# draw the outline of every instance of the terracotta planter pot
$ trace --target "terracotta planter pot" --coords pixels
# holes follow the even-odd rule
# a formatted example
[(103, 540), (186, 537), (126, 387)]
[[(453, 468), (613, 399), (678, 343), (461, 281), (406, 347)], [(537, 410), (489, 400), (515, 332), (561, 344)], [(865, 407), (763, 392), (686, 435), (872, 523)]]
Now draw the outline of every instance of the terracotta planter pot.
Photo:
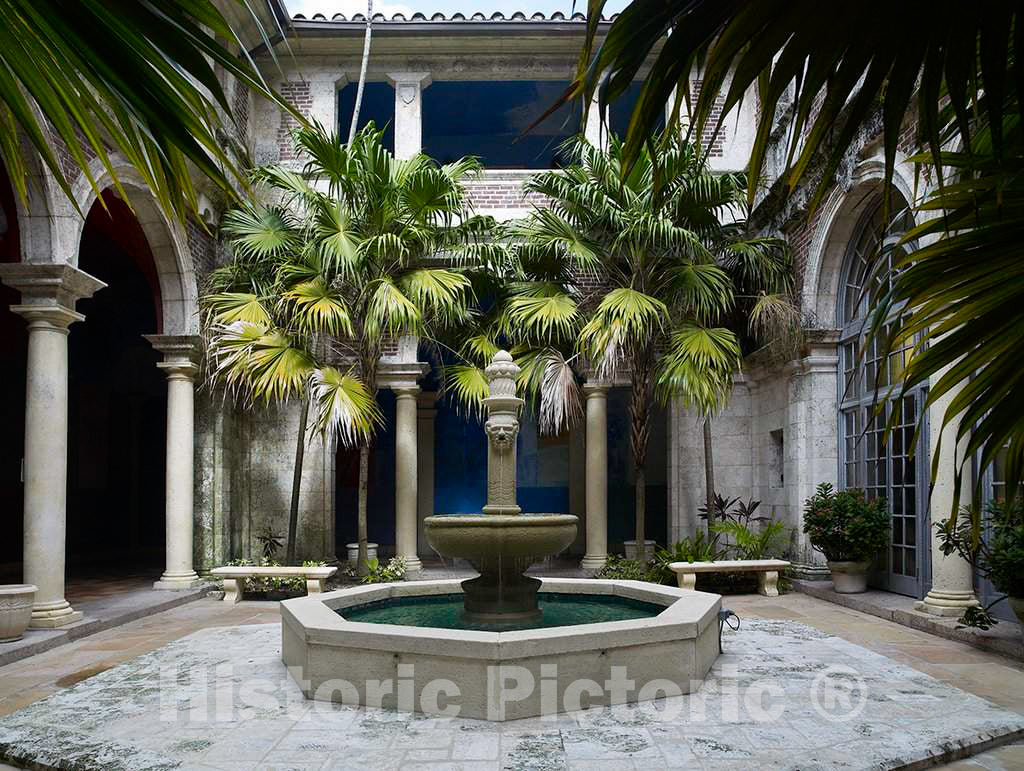
[(1008, 597), (1007, 600), (1010, 607), (1021, 624), (1024, 625), (1024, 597)]
[(828, 561), (827, 563), (832, 575), (834, 590), (838, 593), (861, 593), (867, 591), (867, 572), (870, 562), (836, 561)]
[(641, 555), (636, 540), (628, 540), (624, 542), (625, 559), (634, 560), (647, 561), (653, 559), (655, 555), (656, 541), (652, 540), (645, 540), (644, 554)]
[(0, 585), (0, 643), (12, 642), (22, 637), (30, 622), (32, 608), (37, 587), (33, 585), (21, 584), (14, 585)]

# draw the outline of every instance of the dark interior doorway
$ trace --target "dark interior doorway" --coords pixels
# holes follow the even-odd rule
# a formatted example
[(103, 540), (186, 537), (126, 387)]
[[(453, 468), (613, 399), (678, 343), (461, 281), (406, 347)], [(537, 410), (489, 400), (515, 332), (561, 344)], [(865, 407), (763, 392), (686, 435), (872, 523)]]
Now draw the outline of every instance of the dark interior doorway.
[[(0, 540), (0, 582), (21, 582), (23, 518), (23, 490), (21, 469), (24, 444), (24, 418), (27, 335), (24, 320), (9, 310), (10, 306), (18, 304), (21, 298), (16, 290), (0, 283), (0, 400), (0, 514), (0, 524), (6, 536)], [(4, 166), (0, 162), (0, 262), (11, 263), (21, 262), (19, 233), (15, 195)]]
[(142, 230), (129, 207), (111, 194), (104, 194), (106, 208), (96, 203), (88, 216), (81, 241), (79, 267), (109, 285), (91, 298), (78, 303), (87, 320), (72, 326), (69, 341), (69, 449), (67, 527), (67, 558), (69, 575), (85, 575), (148, 572), (158, 575), (163, 568), (165, 535), (164, 501), (166, 390), (164, 374), (156, 367), (160, 357), (141, 335), (161, 332), (159, 285), (152, 253)]

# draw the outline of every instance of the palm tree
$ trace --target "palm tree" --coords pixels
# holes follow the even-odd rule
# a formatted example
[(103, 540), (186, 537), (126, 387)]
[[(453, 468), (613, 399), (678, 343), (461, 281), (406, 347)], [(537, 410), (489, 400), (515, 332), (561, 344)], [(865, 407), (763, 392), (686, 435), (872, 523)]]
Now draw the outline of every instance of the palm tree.
[[(742, 354), (740, 337), (725, 325), (736, 308), (734, 273), (773, 291), (754, 298), (753, 307), (760, 318), (766, 318), (779, 301), (775, 288), (785, 289), (789, 269), (783, 241), (746, 238), (741, 204), (745, 186), (743, 174), (713, 175), (692, 147), (666, 134), (657, 148), (645, 148), (630, 170), (623, 169), (623, 145), (613, 136), (607, 151), (578, 138), (564, 147), (569, 163), (563, 170), (539, 173), (526, 184), (527, 189), (547, 197), (550, 206), (537, 206), (528, 218), (509, 228), (516, 269), (480, 337), (471, 338), (463, 351), (471, 361), (482, 363), (501, 337), (513, 343), (515, 356), (522, 362), (524, 390), (538, 394), (541, 431), (556, 432), (582, 413), (575, 371), (588, 370), (597, 380), (612, 381), (622, 376), (630, 380), (631, 449), (635, 471), (635, 539), (642, 550), (645, 537), (647, 447), (654, 399), (665, 403), (677, 396), (702, 415), (710, 416), (726, 404)], [(479, 370), (464, 367), (453, 373), (460, 396), (468, 400), (481, 391)]]
[[(215, 71), (217, 66), (258, 95), (273, 99), (302, 123), (304, 119), (274, 92), (247, 58), (231, 52), (242, 46), (217, 4), (209, 0), (127, 0), (114, 4), (100, 0), (0, 0), (0, 151), (0, 155), (19, 194), (27, 198), (26, 171), (21, 142), (22, 136), (37, 152), (59, 186), (73, 202), (70, 183), (53, 142), (58, 139), (95, 189), (97, 185), (89, 170), (90, 158), (97, 158), (117, 185), (117, 177), (110, 155), (118, 151), (141, 176), (165, 211), (180, 218), (197, 208), (197, 193), (192, 174), (197, 170), (233, 200), (244, 179), (237, 164), (243, 148), (226, 146), (221, 113), (231, 119), (231, 109)], [(247, 0), (236, 0), (243, 12), (251, 12), (262, 32), (262, 26)]]
[[(783, 196), (813, 172), (817, 180), (810, 215), (834, 180), (835, 172), (863, 126), (879, 120), (889, 182), (906, 117), (916, 113), (919, 142), (927, 151), (910, 159), (939, 183), (917, 207), (928, 220), (905, 234), (906, 255), (894, 260), (888, 280), (870, 283), (891, 288), (870, 298), (874, 309), (869, 333), (887, 355), (908, 346), (913, 352), (904, 372), (902, 393), (933, 379), (925, 406), (959, 390), (945, 410), (941, 428), (958, 420), (957, 442), (965, 441), (957, 468), (951, 522), (956, 518), (964, 473), (979, 459), (973, 494), (975, 508), (980, 508), (985, 473), (1005, 448), (1005, 479), (1012, 490), (1024, 479), (1024, 402), (1018, 396), (1024, 377), (1016, 357), (1024, 342), (1024, 262), (1019, 251), (1024, 235), (1024, 132), (1020, 122), (1024, 58), (1020, 4), (1009, 0), (970, 5), (951, 1), (824, 3), (813, 0), (725, 3), (714, 0), (633, 0), (613, 23), (595, 51), (603, 0), (589, 0), (588, 29), (577, 78), (564, 98), (598, 96), (605, 103), (620, 96), (659, 45), (628, 130), (625, 169), (638, 158), (666, 103), (676, 89), (675, 117), (689, 89), (676, 87), (695, 69), (702, 73), (702, 87), (692, 107), (690, 131), (700, 137), (715, 113), (725, 116), (755, 87), (761, 108), (748, 171), (754, 180), (760, 179), (776, 118), (785, 109), (791, 118), (786, 169), (777, 186)], [(889, 269), (885, 254), (876, 260), (876, 274)], [(933, 455), (933, 479), (941, 453)]]
[[(250, 402), (292, 398), (309, 399), (314, 415), (313, 425), (323, 436), (359, 450), (358, 534), (360, 567), (366, 565), (369, 448), (382, 419), (376, 401), (378, 364), (385, 341), (408, 334), (430, 339), (441, 328), (465, 320), (472, 297), (470, 279), (465, 274), (490, 247), (482, 241), (493, 224), (490, 218), (471, 216), (462, 182), (480, 167), (470, 158), (440, 167), (424, 155), (398, 161), (382, 145), (382, 133), (370, 123), (348, 145), (318, 125), (295, 132), (298, 155), (308, 159), (301, 173), (276, 165), (256, 170), (255, 181), (266, 187), (270, 198), (229, 212), (222, 227), (235, 259), (213, 275), (213, 292), (204, 298), (213, 378)], [(289, 524), (289, 553), (294, 555), (295, 511)]]

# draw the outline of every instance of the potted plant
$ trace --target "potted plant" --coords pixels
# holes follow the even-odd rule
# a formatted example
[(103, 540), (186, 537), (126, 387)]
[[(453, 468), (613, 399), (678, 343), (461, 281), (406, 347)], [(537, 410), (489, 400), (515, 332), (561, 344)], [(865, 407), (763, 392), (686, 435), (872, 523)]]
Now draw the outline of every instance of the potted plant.
[(30, 623), (32, 609), (37, 588), (35, 585), (22, 584), (0, 585), (0, 643), (12, 642), (21, 638)]
[(867, 591), (867, 572), (871, 559), (889, 543), (890, 518), (882, 499), (867, 501), (863, 490), (853, 489), (836, 492), (830, 484), (822, 483), (817, 487), (815, 495), (805, 501), (803, 531), (809, 538), (813, 546), (824, 554), (833, 578), (833, 589), (839, 593), (857, 593)]
[[(943, 554), (947, 556), (955, 552), (966, 560), (1000, 592), (1004, 594), (1010, 607), (1020, 622), (1024, 625), (1024, 505), (1019, 497), (1008, 501), (992, 500), (984, 507), (984, 515), (989, 527), (986, 534), (979, 508), (965, 507), (956, 521), (948, 519), (935, 524), (939, 537)], [(1000, 596), (986, 607), (967, 609), (960, 623), (985, 629), (995, 622), (988, 610), (1004, 598)]]

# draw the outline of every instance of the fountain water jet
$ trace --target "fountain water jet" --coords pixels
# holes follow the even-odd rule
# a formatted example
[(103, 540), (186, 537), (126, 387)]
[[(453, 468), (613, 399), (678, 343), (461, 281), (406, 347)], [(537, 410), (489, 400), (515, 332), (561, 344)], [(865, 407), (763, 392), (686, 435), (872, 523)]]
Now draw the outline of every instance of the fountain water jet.
[(537, 594), (542, 582), (523, 573), (534, 561), (563, 551), (575, 539), (578, 522), (577, 516), (561, 514), (523, 514), (517, 504), (516, 487), (517, 439), (523, 400), (515, 395), (516, 378), (520, 370), (507, 351), (499, 351), (485, 371), (491, 392), (484, 402), (487, 413), (485, 430), (488, 440), (487, 471), (487, 502), (480, 515), (438, 515), (424, 519), (428, 544), (442, 556), (465, 558), (479, 571), (479, 576), (462, 582), (466, 618), (471, 621), (518, 622), (537, 618), (541, 613), (537, 604)]

